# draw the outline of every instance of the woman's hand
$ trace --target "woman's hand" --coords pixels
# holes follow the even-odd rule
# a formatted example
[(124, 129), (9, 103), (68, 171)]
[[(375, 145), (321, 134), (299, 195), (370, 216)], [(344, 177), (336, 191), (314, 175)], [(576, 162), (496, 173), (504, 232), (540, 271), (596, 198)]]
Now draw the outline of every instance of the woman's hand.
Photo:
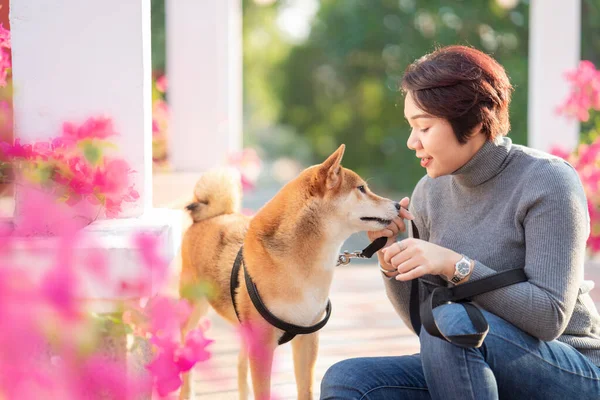
[(396, 242), (397, 235), (406, 231), (406, 226), (403, 219), (413, 220), (414, 217), (407, 209), (409, 202), (409, 198), (405, 196), (399, 203), (401, 207), (399, 214), (391, 223), (382, 230), (374, 231), (368, 231), (367, 234), (368, 237), (371, 242), (380, 237), (389, 237), (384, 247), (385, 248)]
[(383, 269), (391, 271), (389, 272), (383, 272), (388, 276), (395, 276), (396, 273), (391, 265), (385, 263), (383, 257), (384, 255), (383, 250), (396, 242), (398, 234), (406, 231), (406, 226), (403, 219), (413, 220), (414, 216), (407, 210), (410, 201), (408, 197), (404, 197), (399, 203), (401, 207), (398, 217), (394, 218), (392, 222), (385, 228), (381, 230), (367, 232), (367, 236), (371, 242), (380, 237), (387, 237), (388, 239), (383, 249), (378, 251), (377, 253), (379, 261)]
[(397, 271), (396, 279), (402, 281), (408, 281), (428, 274), (445, 276), (449, 280), (453, 277), (455, 270), (455, 264), (461, 259), (461, 255), (451, 250), (429, 242), (418, 239), (409, 238), (393, 244), (383, 250), (383, 259), (386, 264)]

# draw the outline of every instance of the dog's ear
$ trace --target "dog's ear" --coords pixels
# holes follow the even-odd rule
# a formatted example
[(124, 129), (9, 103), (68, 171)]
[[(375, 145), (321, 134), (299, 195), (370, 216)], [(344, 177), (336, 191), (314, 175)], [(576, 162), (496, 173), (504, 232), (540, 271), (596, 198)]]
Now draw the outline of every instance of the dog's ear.
[(345, 149), (345, 145), (343, 144), (323, 162), (321, 166), (321, 170), (325, 175), (325, 185), (326, 189), (330, 190), (336, 187), (340, 184), (342, 178), (341, 175), (342, 171), (341, 162)]

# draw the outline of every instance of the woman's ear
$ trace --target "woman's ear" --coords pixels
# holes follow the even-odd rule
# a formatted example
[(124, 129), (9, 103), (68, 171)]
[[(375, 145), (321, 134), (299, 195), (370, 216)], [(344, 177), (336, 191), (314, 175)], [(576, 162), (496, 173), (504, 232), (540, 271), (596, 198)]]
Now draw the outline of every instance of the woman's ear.
[(480, 133), (481, 133), (483, 125), (482, 121), (481, 123), (480, 121), (471, 131), (469, 137), (473, 137)]

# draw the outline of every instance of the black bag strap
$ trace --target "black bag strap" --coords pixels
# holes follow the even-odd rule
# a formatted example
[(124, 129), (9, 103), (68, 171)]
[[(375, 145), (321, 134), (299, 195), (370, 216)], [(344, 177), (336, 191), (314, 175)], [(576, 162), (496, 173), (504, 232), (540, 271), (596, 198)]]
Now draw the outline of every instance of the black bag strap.
[[(420, 309), (420, 296), (419, 287), (420, 283), (418, 278), (412, 280), (411, 285), (411, 289), (409, 303), (409, 311), (411, 323), (413, 329), (417, 335), (420, 335), (421, 326)], [(418, 239), (420, 238), (419, 232), (414, 222), (411, 219), (412, 237)]]
[[(438, 337), (461, 347), (470, 348), (477, 348), (481, 346), (489, 330), (489, 326), (484, 316), (476, 306), (470, 302), (472, 297), (517, 283), (527, 281), (527, 277), (523, 269), (519, 268), (505, 271), (474, 281), (452, 287), (439, 287), (433, 290), (429, 296), (420, 305), (419, 284), (418, 278), (412, 281), (409, 307), (411, 323), (416, 333), (420, 334), (421, 324), (430, 335)], [(435, 321), (433, 311), (437, 306), (453, 302), (461, 304), (465, 309), (476, 331), (472, 334), (445, 336), (439, 329)], [(414, 239), (420, 237), (415, 224), (411, 220)]]
[[(470, 302), (472, 297), (481, 294), (517, 283), (528, 280), (522, 268), (505, 271), (496, 274), (473, 282), (469, 282), (464, 284), (449, 288), (445, 287), (439, 287), (433, 290), (424, 302), (420, 306), (419, 312), (422, 325), (430, 335), (446, 340), (461, 347), (472, 348), (476, 348), (481, 346), (489, 329), (488, 323), (484, 316), (478, 308)], [(437, 325), (433, 314), (433, 310), (440, 305), (448, 303), (459, 303), (464, 307), (475, 329), (476, 333), (471, 334), (447, 336), (442, 333)]]

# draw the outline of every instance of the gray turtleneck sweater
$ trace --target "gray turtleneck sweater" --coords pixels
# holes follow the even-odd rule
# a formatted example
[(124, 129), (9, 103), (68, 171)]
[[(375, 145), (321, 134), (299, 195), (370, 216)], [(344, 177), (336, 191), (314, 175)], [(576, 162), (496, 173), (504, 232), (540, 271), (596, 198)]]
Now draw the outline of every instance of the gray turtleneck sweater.
[[(584, 281), (585, 242), (589, 234), (589, 219), (584, 191), (576, 171), (564, 160), (526, 147), (513, 144), (509, 138), (503, 137), (496, 142), (486, 142), (470, 161), (453, 174), (432, 179), (426, 176), (420, 180), (413, 192), (410, 207), (421, 238), (470, 257), (476, 263), (469, 281), (474, 281), (498, 272), (514, 268), (523, 268), (529, 280), (478, 296), (474, 299), (477, 304), (533, 336), (545, 341), (557, 339), (574, 347), (600, 366), (600, 317), (589, 294), (594, 282)], [(393, 306), (410, 328), (409, 307), (410, 282), (402, 282), (384, 277), (387, 294)], [(424, 276), (425, 280), (438, 285), (449, 285), (440, 276)]]

